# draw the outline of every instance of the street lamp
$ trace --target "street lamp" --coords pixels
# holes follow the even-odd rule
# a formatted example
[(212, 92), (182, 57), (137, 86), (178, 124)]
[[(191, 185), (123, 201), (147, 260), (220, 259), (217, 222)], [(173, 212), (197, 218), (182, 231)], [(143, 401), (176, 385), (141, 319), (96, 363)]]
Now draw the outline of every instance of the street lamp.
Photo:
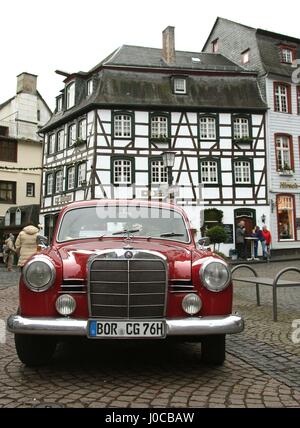
[[(175, 160), (176, 152), (172, 151), (164, 151), (162, 154), (162, 158), (164, 167), (167, 168), (168, 178), (168, 183), (169, 189), (172, 185), (173, 181), (173, 177), (172, 170), (174, 166)], [(170, 195), (170, 199), (172, 200), (174, 199), (174, 195), (173, 191)]]
[(261, 217), (262, 223), (265, 224), (266, 218), (265, 214), (264, 213)]

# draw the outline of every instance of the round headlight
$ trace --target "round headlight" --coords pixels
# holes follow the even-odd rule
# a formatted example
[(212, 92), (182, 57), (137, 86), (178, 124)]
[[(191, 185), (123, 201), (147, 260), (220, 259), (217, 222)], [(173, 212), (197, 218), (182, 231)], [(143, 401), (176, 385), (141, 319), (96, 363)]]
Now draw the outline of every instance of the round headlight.
[(182, 307), (185, 312), (190, 315), (194, 315), (201, 311), (202, 306), (202, 302), (199, 296), (195, 294), (189, 294), (185, 296), (182, 301)]
[(224, 290), (229, 284), (231, 280), (231, 274), (226, 263), (220, 260), (211, 258), (204, 262), (200, 270), (200, 278), (202, 281), (204, 286), (209, 290), (213, 292), (219, 292)]
[(68, 295), (61, 295), (56, 301), (56, 302), (55, 306), (58, 313), (63, 316), (68, 316), (72, 314), (75, 311), (76, 307), (76, 302), (74, 298), (72, 296)]
[(55, 280), (56, 275), (54, 266), (50, 260), (46, 258), (40, 257), (36, 257), (26, 264), (23, 270), (23, 275), (24, 281), (28, 288), (33, 291), (38, 292), (42, 292), (46, 290), (52, 286)]

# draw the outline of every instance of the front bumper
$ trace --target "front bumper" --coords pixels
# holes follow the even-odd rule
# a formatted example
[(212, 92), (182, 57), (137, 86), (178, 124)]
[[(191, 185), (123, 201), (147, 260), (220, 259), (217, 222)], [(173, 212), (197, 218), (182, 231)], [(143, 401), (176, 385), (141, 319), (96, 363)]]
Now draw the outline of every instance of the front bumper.
[[(166, 319), (167, 332), (167, 336), (199, 336), (208, 335), (233, 334), (242, 332), (244, 328), (244, 321), (238, 313), (233, 315), (210, 317), (195, 317), (180, 319)], [(35, 318), (23, 317), (19, 315), (11, 315), (7, 321), (7, 327), (9, 331), (13, 333), (24, 334), (48, 335), (67, 336), (88, 336), (88, 321), (86, 320), (67, 318)]]

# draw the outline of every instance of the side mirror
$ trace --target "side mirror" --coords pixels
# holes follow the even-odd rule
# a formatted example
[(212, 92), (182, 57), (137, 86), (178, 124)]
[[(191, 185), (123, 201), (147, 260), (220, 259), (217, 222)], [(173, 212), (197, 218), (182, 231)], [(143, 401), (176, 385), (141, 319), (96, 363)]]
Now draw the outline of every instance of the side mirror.
[(210, 244), (210, 238), (208, 237), (203, 237), (201, 238), (200, 238), (198, 242), (199, 246), (204, 247), (209, 246)]

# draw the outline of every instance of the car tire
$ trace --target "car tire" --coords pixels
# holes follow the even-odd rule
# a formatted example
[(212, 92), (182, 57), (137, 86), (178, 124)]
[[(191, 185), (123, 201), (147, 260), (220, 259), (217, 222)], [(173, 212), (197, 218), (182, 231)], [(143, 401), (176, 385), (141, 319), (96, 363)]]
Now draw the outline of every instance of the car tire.
[(34, 367), (44, 365), (50, 362), (54, 354), (56, 347), (57, 343), (57, 339), (55, 337), (49, 336), (30, 335), (24, 334), (15, 334), (15, 345), (18, 356), (21, 362), (30, 367)]
[(201, 360), (206, 363), (214, 365), (221, 365), (225, 362), (226, 335), (211, 335), (213, 336), (208, 336), (201, 338)]

